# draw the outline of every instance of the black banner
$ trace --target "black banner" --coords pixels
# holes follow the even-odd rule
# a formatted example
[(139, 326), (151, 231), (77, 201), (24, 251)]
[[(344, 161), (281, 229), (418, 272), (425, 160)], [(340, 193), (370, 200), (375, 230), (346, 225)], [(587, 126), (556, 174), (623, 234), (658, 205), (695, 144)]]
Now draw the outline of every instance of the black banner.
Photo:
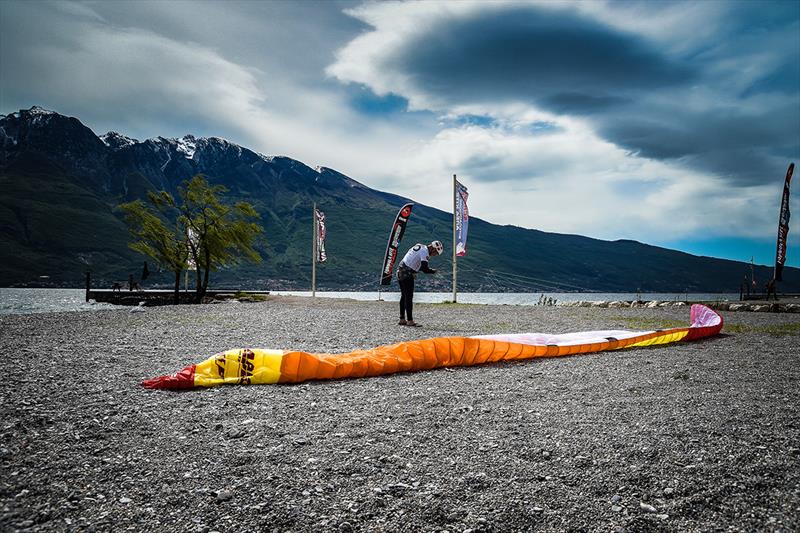
[(390, 285), (392, 278), (394, 266), (397, 258), (398, 248), (405, 231), (406, 225), (410, 217), (413, 205), (409, 203), (403, 206), (398, 212), (390, 233), (383, 265), (381, 279), (381, 285)]
[(789, 228), (790, 211), (789, 208), (790, 183), (794, 168), (794, 163), (790, 163), (785, 180), (781, 205), (779, 220), (774, 280), (778, 281), (782, 281), (782, 272), (786, 257), (787, 243)]

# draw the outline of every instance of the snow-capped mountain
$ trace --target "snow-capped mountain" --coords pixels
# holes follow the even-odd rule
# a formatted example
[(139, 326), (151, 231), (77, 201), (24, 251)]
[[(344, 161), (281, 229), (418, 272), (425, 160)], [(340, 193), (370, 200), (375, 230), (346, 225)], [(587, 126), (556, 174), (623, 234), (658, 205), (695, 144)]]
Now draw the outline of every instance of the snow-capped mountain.
[(142, 141), (111, 131), (98, 137), (77, 119), (36, 107), (0, 117), (0, 165), (10, 166), (19, 156), (33, 152), (47, 154), (47, 159), (82, 178), (85, 184), (109, 193), (129, 198), (132, 190), (136, 194), (143, 189), (156, 188), (174, 192), (181, 182), (197, 174), (217, 177), (227, 187), (236, 190), (274, 187), (278, 181), (287, 179), (298, 185), (315, 183), (320, 186), (364, 187), (351, 179), (330, 169), (318, 171), (290, 158), (263, 155), (219, 137), (197, 138), (190, 134), (179, 138), (156, 137)]
[[(263, 155), (218, 137), (153, 138), (140, 141), (112, 131), (99, 137), (77, 119), (35, 107), (0, 117), (0, 249), (5, 253), (0, 264), (0, 286), (37, 282), (43, 274), (52, 282), (78, 286), (86, 270), (91, 270), (95, 280), (124, 280), (141, 265), (142, 258), (128, 248), (130, 236), (117, 206), (122, 202), (147, 198), (147, 191), (164, 190), (176, 195), (183, 181), (202, 173), (213, 183), (227, 187), (226, 200), (250, 202), (260, 214), (265, 238), (259, 247), (265, 262), (216, 273), (218, 282), (245, 288), (295, 288), (308, 286), (312, 206), (314, 202), (326, 213), (329, 259), (317, 272), (321, 286), (359, 288), (373, 286), (380, 268), (390, 224), (398, 210), (409, 199), (372, 189), (326, 166), (313, 168), (291, 158)], [(507, 286), (485, 273), (487, 268), (543, 280), (551, 290), (558, 287), (608, 291), (711, 292), (737, 289), (745, 264), (700, 257), (630, 241), (607, 242), (574, 235), (562, 235), (509, 226), (497, 226), (473, 217), (470, 221), (469, 254), (458, 277), (462, 290), (521, 290), (518, 282)], [(445, 242), (452, 229), (451, 214), (416, 204), (404, 240), (411, 243), (437, 238)], [(420, 282), (430, 290), (451, 290), (447, 275), (426, 277)], [(800, 290), (800, 269), (785, 269), (784, 290)], [(448, 253), (436, 260), (442, 273), (450, 269)], [(765, 279), (770, 275), (766, 267), (756, 267), (756, 275)]]
[(126, 136), (114, 131), (110, 131), (105, 134), (100, 136), (101, 141), (114, 151), (137, 143), (140, 141)]

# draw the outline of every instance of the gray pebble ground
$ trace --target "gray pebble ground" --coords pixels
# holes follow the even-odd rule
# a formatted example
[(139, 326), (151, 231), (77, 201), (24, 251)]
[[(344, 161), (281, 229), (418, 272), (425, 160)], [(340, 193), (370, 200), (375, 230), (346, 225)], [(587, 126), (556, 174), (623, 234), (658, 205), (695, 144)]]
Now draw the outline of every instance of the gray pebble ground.
[(149, 391), (139, 385), (143, 378), (169, 373), (223, 350), (242, 346), (338, 352), (424, 337), (536, 331), (557, 333), (597, 329), (644, 329), (688, 323), (689, 308), (623, 309), (450, 305), (416, 305), (415, 314), (423, 329), (396, 326), (396, 303), (282, 297), (263, 302), (53, 314), (0, 316), (0, 349), (5, 360), (0, 396), (0, 530), (203, 531), (619, 531), (800, 530), (800, 314), (724, 313), (728, 333), (711, 340), (654, 348), (300, 385), (233, 386), (192, 392)]

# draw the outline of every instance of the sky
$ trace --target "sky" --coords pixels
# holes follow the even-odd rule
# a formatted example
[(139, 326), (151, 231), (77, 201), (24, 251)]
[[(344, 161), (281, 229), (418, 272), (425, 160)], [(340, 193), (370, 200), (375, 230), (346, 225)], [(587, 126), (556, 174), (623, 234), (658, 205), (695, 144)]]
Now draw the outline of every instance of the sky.
[[(337, 170), (373, 188), (394, 193), (443, 210), (452, 211), (452, 174), (469, 188), (469, 214), (491, 222), (610, 240), (630, 239), (702, 255), (773, 265), (780, 198), (789, 162), (800, 163), (800, 1), (615, 2), (611, 1), (484, 2), (234, 1), (83, 2), (6, 0), (0, 3), (0, 114), (38, 105), (79, 119), (99, 134), (113, 130), (141, 140), (152, 137), (219, 136), (267, 155), (283, 155)], [(795, 177), (787, 265), (800, 266), (800, 194)]]

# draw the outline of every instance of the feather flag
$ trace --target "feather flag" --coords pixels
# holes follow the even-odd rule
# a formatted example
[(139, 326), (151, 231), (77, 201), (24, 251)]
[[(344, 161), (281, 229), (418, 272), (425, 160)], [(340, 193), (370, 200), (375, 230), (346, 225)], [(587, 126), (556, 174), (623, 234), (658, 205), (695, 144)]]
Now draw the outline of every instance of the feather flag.
[(325, 247), (326, 232), (325, 215), (322, 211), (315, 209), (315, 215), (317, 227), (317, 262), (325, 262), (327, 258)]
[(390, 285), (393, 273), (394, 266), (397, 258), (399, 245), (404, 234), (407, 223), (411, 215), (412, 209), (414, 204), (409, 203), (404, 205), (399, 211), (396, 217), (390, 233), (382, 269), (381, 280), (381, 285)]
[(778, 231), (776, 253), (776, 261), (774, 275), (774, 281), (782, 281), (782, 273), (784, 265), (786, 259), (787, 243), (789, 228), (790, 211), (789, 208), (790, 183), (794, 168), (794, 163), (790, 163), (785, 180), (780, 210)]
[(456, 241), (456, 256), (466, 256), (466, 245), (468, 228), (469, 214), (467, 204), (468, 195), (467, 188), (462, 184), (456, 180), (455, 215)]

